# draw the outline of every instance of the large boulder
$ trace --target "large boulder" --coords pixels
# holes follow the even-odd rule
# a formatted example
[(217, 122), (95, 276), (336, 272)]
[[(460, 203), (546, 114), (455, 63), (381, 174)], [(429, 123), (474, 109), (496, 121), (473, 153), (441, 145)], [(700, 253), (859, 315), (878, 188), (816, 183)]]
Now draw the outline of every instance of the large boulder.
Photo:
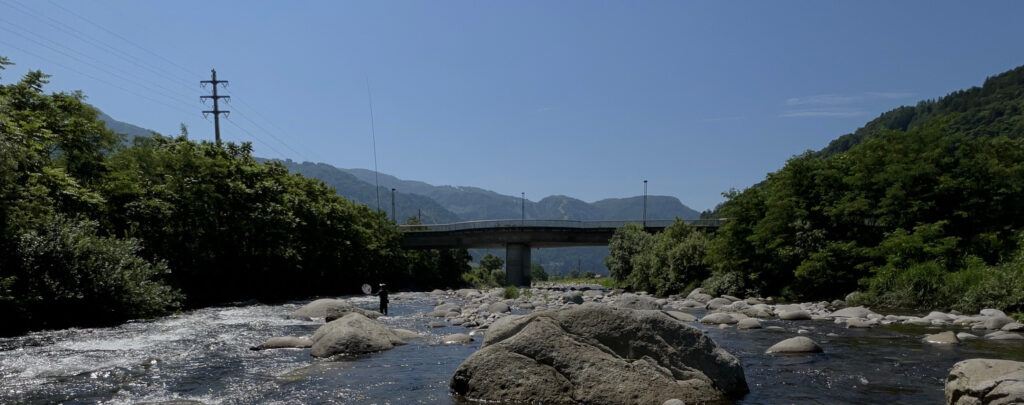
[(809, 338), (800, 336), (784, 340), (770, 347), (765, 353), (818, 353), (822, 352), (821, 347), (815, 342)]
[(838, 310), (830, 314), (830, 316), (840, 318), (862, 318), (866, 319), (870, 314), (874, 314), (874, 312), (862, 306), (855, 307), (849, 307)]
[(945, 395), (946, 403), (953, 405), (982, 404), (1013, 404), (1024, 403), (1024, 363), (1015, 361), (987, 359), (970, 359), (956, 363), (947, 377), (945, 387)]
[(292, 319), (321, 318), (325, 318), (329, 316), (340, 317), (348, 313), (356, 312), (370, 318), (376, 318), (382, 315), (377, 312), (367, 310), (353, 306), (352, 304), (340, 299), (318, 299), (292, 312), (288, 317)]
[(690, 403), (725, 401), (745, 394), (748, 390), (740, 362), (696, 328), (687, 325), (660, 311), (627, 309), (592, 303), (556, 310), (539, 311), (528, 315), (506, 317), (495, 322), (487, 332), (482, 347), (459, 366), (450, 384), (455, 392), (472, 400), (525, 403), (575, 404), (580, 403), (621, 404), (657, 404), (673, 398)]
[(311, 338), (313, 342), (311, 353), (313, 357), (328, 357), (340, 354), (356, 354), (380, 351), (390, 349), (397, 345), (404, 344), (403, 338), (379, 322), (357, 313), (350, 313), (341, 318), (330, 322), (317, 329)]
[(651, 297), (632, 294), (626, 293), (628, 294), (623, 294), (616, 298), (615, 303), (618, 306), (623, 308), (647, 310), (657, 310), (662, 309), (662, 305), (658, 304), (657, 300)]

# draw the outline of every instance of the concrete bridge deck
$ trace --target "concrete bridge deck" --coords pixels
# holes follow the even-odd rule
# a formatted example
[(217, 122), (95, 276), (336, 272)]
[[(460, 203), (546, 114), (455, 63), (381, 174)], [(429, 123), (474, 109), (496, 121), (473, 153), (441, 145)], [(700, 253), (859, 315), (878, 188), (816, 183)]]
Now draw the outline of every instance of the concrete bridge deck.
[[(513, 285), (529, 285), (531, 248), (543, 248), (581, 246), (606, 246), (616, 230), (628, 224), (642, 225), (649, 232), (657, 232), (672, 224), (675, 220), (578, 221), (566, 220), (484, 220), (446, 224), (424, 225), (400, 225), (399, 229), (402, 233), (402, 246), (407, 249), (484, 248), (506, 248), (506, 280)], [(722, 225), (723, 219), (683, 221), (697, 228), (716, 229)]]

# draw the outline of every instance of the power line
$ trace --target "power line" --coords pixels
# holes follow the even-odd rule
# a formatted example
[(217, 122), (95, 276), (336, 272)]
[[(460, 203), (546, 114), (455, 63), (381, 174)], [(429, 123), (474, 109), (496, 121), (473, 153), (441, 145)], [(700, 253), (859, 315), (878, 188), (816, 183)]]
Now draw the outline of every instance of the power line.
[(0, 40), (0, 44), (3, 44), (9, 47), (39, 58), (80, 75), (88, 77), (105, 84), (129, 93), (163, 105), (172, 108), (191, 114), (192, 112), (183, 108), (166, 103), (165, 102), (136, 92), (116, 84), (87, 73), (78, 70), (65, 65), (61, 63), (34, 53), (25, 49)]
[(51, 0), (47, 1), (52, 5), (106, 32), (111, 35), (116, 37), (150, 54), (158, 57), (171, 65), (176, 67), (188, 74), (191, 75), (194, 73), (176, 62), (146, 48), (112, 31), (101, 25), (94, 22), (78, 13), (70, 10)]
[[(171, 83), (193, 92), (197, 91), (193, 86), (183, 84), (192, 81), (177, 73), (170, 72), (162, 67), (168, 65), (173, 66), (191, 76), (191, 71), (181, 65), (75, 12), (49, 0), (51, 5), (62, 10), (118, 39), (161, 59), (168, 64), (153, 64), (137, 56), (121, 50), (66, 23), (43, 14), (15, 0), (10, 0), (6, 5), (10, 8), (44, 23), (65, 34), (107, 53), (166, 79)], [(34, 53), (23, 50), (25, 52), (85, 76), (146, 99), (168, 106), (169, 104), (133, 91), (99, 78), (71, 68)], [(163, 96), (164, 92), (153, 89), (150, 84), (176, 94), (184, 94), (154, 82), (147, 84), (143, 76), (135, 75), (102, 62), (99, 63), (136, 77), (142, 78), (144, 82), (130, 81), (117, 76), (116, 81), (133, 83), (143, 89)], [(303, 155), (266, 128), (240, 112), (236, 112), (253, 125), (261, 130), (293, 153)], [(19, 33), (20, 36), (60, 54), (91, 66), (101, 72), (109, 74), (105, 69), (43, 44)], [(92, 60), (97, 60), (81, 52), (59, 44), (59, 42), (37, 35), (41, 38)], [(247, 107), (256, 115), (283, 133), (287, 133), (272, 121), (263, 117), (254, 107)], [(285, 156), (267, 143), (260, 140), (261, 143), (283, 156)], [(171, 106), (180, 112), (189, 110)], [(233, 125), (241, 127), (238, 123), (232, 121)], [(244, 131), (251, 135), (250, 131)], [(13, 24), (8, 24), (19, 28)]]
[[(136, 57), (101, 41), (96, 40), (86, 33), (79, 30), (67, 24), (46, 15), (40, 16), (38, 12), (16, 0), (9, 0), (8, 6), (17, 5), (14, 9), (24, 14), (29, 15), (71, 36), (88, 43), (126, 61), (160, 76), (172, 76), (176, 74), (162, 69), (159, 65), (155, 65), (151, 68), (137, 62), (140, 60)], [(194, 90), (193, 86), (183, 86), (184, 88)], [(156, 71), (163, 70), (163, 72)]]
[[(103, 72), (110, 69), (119, 71), (126, 75), (140, 77), (131, 73), (100, 61), (96, 61), (107, 66), (100, 66), (87, 60), (74, 56), (36, 40), (22, 33), (0, 25), (0, 29), (17, 35), (40, 46), (94, 68), (99, 71)], [(86, 58), (93, 59), (93, 58), (78, 51), (60, 44), (48, 38), (39, 37), (63, 48), (79, 54)], [(191, 96), (153, 82), (153, 85), (169, 92), (176, 92), (179, 96), (189, 97)], [(161, 94), (161, 91), (142, 82), (136, 81), (132, 81), (136, 85)], [(0, 22), (22, 29), (24, 29), (3, 19), (0, 19)], [(122, 81), (130, 81), (132, 80), (125, 80), (122, 76)]]

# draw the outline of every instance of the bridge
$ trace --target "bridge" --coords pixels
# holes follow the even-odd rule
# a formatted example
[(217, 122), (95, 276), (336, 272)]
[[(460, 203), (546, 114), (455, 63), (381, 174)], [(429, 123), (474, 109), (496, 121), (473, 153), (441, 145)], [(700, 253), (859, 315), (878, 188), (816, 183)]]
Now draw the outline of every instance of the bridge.
[[(527, 220), (485, 220), (445, 224), (423, 225), (400, 225), (399, 229), (402, 234), (402, 247), (408, 249), (487, 248), (506, 248), (506, 277), (509, 285), (530, 285), (531, 248), (542, 248), (584, 246), (606, 246), (617, 229), (628, 224), (641, 225), (648, 232), (657, 232), (674, 223), (674, 220), (620, 221)], [(691, 226), (711, 230), (718, 229), (724, 220), (713, 219), (709, 220), (683, 220)]]

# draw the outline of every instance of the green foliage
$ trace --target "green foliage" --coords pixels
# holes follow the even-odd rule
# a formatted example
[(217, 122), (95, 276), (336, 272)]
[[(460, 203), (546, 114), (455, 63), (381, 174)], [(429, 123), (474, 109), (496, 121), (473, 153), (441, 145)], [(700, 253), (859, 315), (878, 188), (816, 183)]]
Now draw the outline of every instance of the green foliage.
[[(616, 281), (623, 282), (629, 279), (634, 270), (633, 263), (633, 257), (648, 249), (653, 243), (653, 237), (644, 230), (640, 225), (634, 224), (629, 224), (616, 230), (609, 242), (609, 255), (605, 260), (606, 267), (609, 269), (611, 277)], [(571, 278), (578, 278), (578, 274), (574, 277)]]
[(618, 229), (610, 242), (610, 255), (606, 261), (613, 270), (613, 277), (629, 288), (635, 290), (643, 290), (662, 296), (683, 292), (688, 286), (699, 282), (711, 274), (707, 257), (711, 236), (688, 225), (678, 218), (674, 223), (655, 235), (648, 234), (641, 227), (629, 226)]
[(726, 295), (741, 296), (747, 293), (748, 289), (744, 275), (738, 272), (716, 272), (703, 282), (702, 287), (702, 292), (714, 296)]
[[(98, 111), (84, 103), (82, 93), (43, 94), (48, 75), (33, 70), (17, 83), (0, 86), (0, 253), (0, 311), (11, 316), (4, 334), (35, 328), (106, 322), (163, 314), (181, 304), (185, 307), (252, 299), (283, 299), (317, 295), (355, 293), (364, 282), (423, 287), (460, 285), (470, 259), (465, 250), (406, 252), (399, 248), (399, 232), (384, 215), (342, 198), (321, 182), (294, 175), (279, 163), (260, 163), (251, 154), (251, 145), (196, 143), (183, 136), (138, 138), (127, 146), (97, 119)], [(0, 69), (9, 62), (0, 58)]]
[(120, 239), (96, 236), (97, 224), (91, 221), (71, 220), (58, 216), (39, 228), (20, 235), (14, 255), (19, 262), (14, 271), (6, 278), (4, 298), (0, 303), (15, 328), (31, 325), (46, 327), (59, 327), (83, 323), (102, 323), (131, 318), (151, 317), (176, 308), (180, 295), (157, 279), (170, 272), (164, 262), (149, 262), (138, 255), (140, 247), (136, 239)]
[(531, 264), (531, 269), (530, 276), (531, 280), (536, 282), (541, 281), (547, 281), (549, 278), (549, 276), (542, 265), (534, 263), (535, 264)]
[(506, 284), (506, 274), (503, 270), (497, 269), (491, 270), (481, 267), (479, 268), (474, 268), (470, 271), (461, 275), (461, 277), (464, 283), (480, 289), (499, 287)]
[(494, 270), (501, 269), (504, 265), (504, 260), (499, 257), (489, 253), (480, 260), (480, 267), (487, 270)]
[(520, 294), (520, 290), (514, 286), (506, 286), (502, 292), (502, 299), (514, 299), (519, 298)]

